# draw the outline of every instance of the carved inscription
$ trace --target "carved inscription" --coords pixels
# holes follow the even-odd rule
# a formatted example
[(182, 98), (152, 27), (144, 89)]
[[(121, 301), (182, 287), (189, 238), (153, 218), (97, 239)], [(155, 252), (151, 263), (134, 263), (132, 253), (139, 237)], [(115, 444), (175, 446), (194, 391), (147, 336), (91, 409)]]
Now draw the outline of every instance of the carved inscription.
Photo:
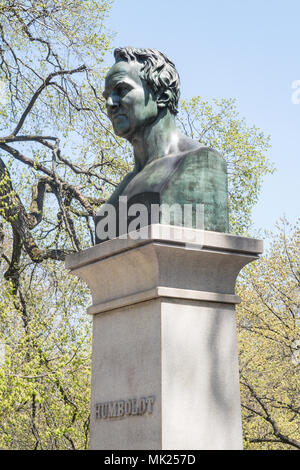
[(108, 401), (96, 404), (96, 419), (107, 419), (120, 418), (138, 415), (152, 414), (155, 401), (155, 396), (151, 395), (152, 396), (122, 400)]

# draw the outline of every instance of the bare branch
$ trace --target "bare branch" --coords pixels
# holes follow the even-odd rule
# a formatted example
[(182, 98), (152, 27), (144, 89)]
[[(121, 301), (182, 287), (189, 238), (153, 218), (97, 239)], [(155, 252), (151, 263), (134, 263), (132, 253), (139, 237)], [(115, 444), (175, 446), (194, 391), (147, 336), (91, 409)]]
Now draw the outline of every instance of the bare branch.
[(60, 70), (49, 74), (42, 84), (35, 92), (30, 100), (19, 121), (16, 127), (10, 136), (16, 136), (24, 124), (26, 118), (30, 112), (39, 96), (44, 89), (55, 82), (50, 81), (57, 76), (68, 75), (84, 71), (85, 71), (87, 66), (83, 65), (73, 70)]
[(254, 389), (249, 383), (246, 378), (242, 376), (242, 380), (241, 383), (248, 389), (252, 396), (256, 401), (259, 405), (262, 411), (258, 411), (258, 410), (245, 404), (242, 404), (242, 407), (261, 417), (271, 425), (273, 429), (274, 435), (283, 443), (288, 444), (300, 450), (300, 442), (297, 441), (281, 433), (275, 420), (271, 415), (267, 407), (263, 401), (261, 397), (258, 396)]
[(54, 250), (40, 249), (37, 245), (30, 231), (30, 221), (23, 205), (19, 197), (13, 189), (10, 176), (8, 171), (1, 158), (0, 161), (0, 197), (1, 195), (0, 206), (1, 214), (19, 236), (25, 249), (32, 260), (39, 263), (45, 259), (65, 260), (65, 255), (73, 251), (71, 250), (60, 249)]
[[(95, 216), (95, 207), (100, 206), (106, 200), (102, 199), (89, 197), (83, 195), (78, 189), (78, 188), (68, 183), (57, 176), (57, 179), (63, 184), (63, 189), (70, 192), (81, 204), (87, 211), (91, 216)], [(38, 162), (31, 159), (27, 157), (17, 150), (6, 144), (0, 143), (0, 148), (1, 148), (10, 154), (15, 158), (25, 164), (36, 170), (40, 170), (41, 171), (48, 176), (52, 178), (53, 182), (55, 182), (55, 176), (53, 172), (43, 165)]]

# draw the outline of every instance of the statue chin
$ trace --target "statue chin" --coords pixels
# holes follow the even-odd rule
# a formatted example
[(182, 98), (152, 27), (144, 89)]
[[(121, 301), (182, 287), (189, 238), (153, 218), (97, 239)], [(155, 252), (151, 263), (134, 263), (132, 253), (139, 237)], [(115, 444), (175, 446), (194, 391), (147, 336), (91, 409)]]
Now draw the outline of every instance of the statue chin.
[(128, 135), (130, 128), (127, 122), (127, 124), (123, 123), (120, 121), (118, 123), (114, 122), (113, 125), (114, 133), (119, 137), (127, 138), (126, 137), (126, 135)]

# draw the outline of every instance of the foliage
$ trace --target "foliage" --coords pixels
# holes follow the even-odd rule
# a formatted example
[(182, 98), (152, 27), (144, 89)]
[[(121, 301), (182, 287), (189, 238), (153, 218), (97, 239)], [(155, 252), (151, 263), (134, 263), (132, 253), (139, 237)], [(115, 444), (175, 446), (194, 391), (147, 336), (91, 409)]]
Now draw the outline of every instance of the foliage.
[(273, 168), (266, 157), (266, 153), (270, 146), (270, 138), (264, 135), (264, 133), (254, 126), (248, 127), (237, 111), (235, 99), (215, 99), (210, 103), (197, 96), (188, 101), (182, 100), (179, 122), (184, 132), (201, 143), (217, 149), (224, 157), (228, 166), (229, 188), (229, 195), (230, 231), (237, 234), (246, 234), (251, 224), (251, 211), (258, 199), (264, 175), (274, 172)]
[(34, 1), (0, 1), (0, 41), (0, 80), (8, 95), (2, 97), (0, 151), (0, 205), (1, 215), (12, 228), (15, 248), (14, 254), (19, 253), (21, 245), (33, 261), (38, 262), (48, 258), (63, 260), (66, 253), (94, 243), (92, 220), (98, 207), (106, 200), (108, 193), (127, 169), (126, 155), (120, 158), (120, 142), (112, 135), (103, 107), (103, 99), (100, 92), (103, 75), (103, 57), (109, 46), (109, 38), (104, 28), (104, 20), (111, 2), (104, 0), (71, 1), (60, 0)]
[(90, 324), (83, 313), (88, 300), (87, 290), (61, 267), (56, 260), (63, 260), (67, 253), (93, 243), (93, 230), (90, 223), (97, 206), (106, 199), (107, 185), (111, 187), (127, 166), (118, 159), (119, 142), (113, 137), (108, 127), (99, 90), (103, 72), (103, 56), (109, 46), (109, 38), (104, 28), (104, 20), (111, 2), (106, 0), (68, 1), (62, 0), (28, 1), (0, 0), (0, 153), (0, 214), (3, 222), (0, 226), (1, 293), (0, 298), (0, 346), (4, 360), (0, 368), (0, 447), (14, 449), (39, 449), (86, 448), (88, 440), (90, 353)]
[(0, 341), (2, 355), (0, 359), (0, 449), (85, 449), (88, 445), (91, 334), (90, 321), (82, 314), (88, 301), (88, 292), (77, 280), (69, 275), (62, 269), (57, 269), (56, 263), (51, 260), (44, 262), (42, 268), (38, 265), (28, 265), (24, 259), (22, 265), (21, 286), (16, 293), (13, 285), (2, 278), (0, 289)]
[(239, 333), (239, 354), (245, 447), (249, 449), (300, 449), (300, 408), (299, 404), (300, 384), (300, 343), (299, 252), (300, 232), (298, 222), (295, 227), (290, 227), (287, 221), (282, 221), (267, 253), (258, 261), (247, 268), (240, 280), (238, 292), (243, 301), (237, 309)]

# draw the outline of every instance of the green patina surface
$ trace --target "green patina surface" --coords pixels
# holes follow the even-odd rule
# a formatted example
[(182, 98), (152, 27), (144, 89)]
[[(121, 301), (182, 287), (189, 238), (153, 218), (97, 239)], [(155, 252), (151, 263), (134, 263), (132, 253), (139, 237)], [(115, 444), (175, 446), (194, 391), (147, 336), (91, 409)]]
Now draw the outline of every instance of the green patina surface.
[[(192, 204), (192, 219), (188, 217), (184, 220), (184, 225), (193, 228), (202, 228), (209, 230), (223, 232), (228, 232), (229, 228), (228, 217), (228, 183), (226, 163), (219, 153), (213, 150), (204, 148), (195, 153), (188, 155), (182, 160), (180, 165), (162, 190), (160, 199), (162, 204), (178, 204), (183, 207), (186, 204)], [(204, 227), (197, 227), (196, 220), (196, 204), (202, 204), (204, 215)], [(176, 225), (176, 219), (172, 216), (170, 223)], [(162, 215), (161, 223), (167, 223)]]
[[(114, 132), (120, 137), (127, 139), (133, 145), (135, 164), (134, 170), (125, 176), (104, 207), (104, 213), (100, 210), (95, 219), (96, 227), (104, 227), (96, 232), (96, 243), (106, 240), (105, 225), (115, 225), (112, 236), (119, 236), (128, 231), (138, 230), (141, 226), (156, 223), (168, 224), (221, 232), (229, 232), (228, 213), (228, 183), (226, 162), (219, 153), (182, 134), (177, 128), (175, 118), (177, 112), (179, 95), (179, 77), (174, 65), (166, 56), (154, 49), (138, 49), (129, 47), (116, 49), (115, 54), (116, 62), (107, 74), (104, 93), (108, 115), (113, 124)], [(128, 202), (128, 214), (120, 203), (120, 196)], [(114, 208), (106, 223), (105, 206)], [(152, 209), (161, 207), (153, 217)], [(142, 213), (147, 214), (143, 218), (138, 216)]]
[[(133, 206), (142, 205), (148, 213), (147, 217), (144, 221), (144, 225), (155, 223), (188, 227), (225, 233), (229, 231), (228, 214), (228, 183), (226, 162), (220, 154), (214, 150), (206, 147), (201, 147), (195, 150), (179, 155), (161, 158), (149, 163), (140, 173), (128, 175), (124, 183), (119, 186), (108, 202), (116, 208), (116, 236), (121, 235), (119, 221), (119, 196), (127, 196), (128, 209)], [(122, 222), (122, 227), (127, 226), (136, 216), (129, 217), (126, 212), (122, 212), (127, 220)], [(159, 219), (157, 219), (157, 212), (151, 210), (159, 204), (160, 208)], [(96, 225), (100, 218), (96, 218)]]

